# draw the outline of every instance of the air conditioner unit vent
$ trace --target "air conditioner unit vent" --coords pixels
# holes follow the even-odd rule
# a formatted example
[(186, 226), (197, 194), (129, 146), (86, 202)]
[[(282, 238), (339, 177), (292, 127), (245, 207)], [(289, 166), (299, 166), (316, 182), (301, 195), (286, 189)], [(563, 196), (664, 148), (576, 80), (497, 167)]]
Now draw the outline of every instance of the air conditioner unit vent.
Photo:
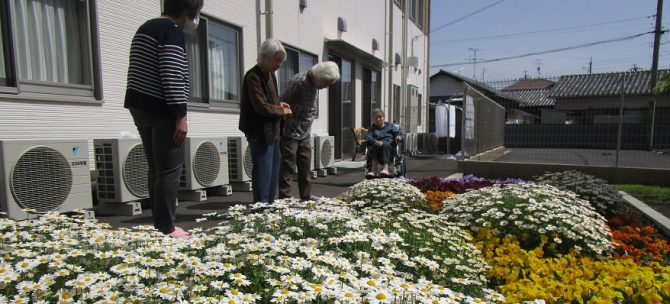
[(332, 167), (334, 164), (334, 152), (335, 144), (333, 136), (316, 136), (315, 139), (315, 157), (314, 161), (316, 169), (322, 169)]
[(123, 167), (123, 175), (126, 186), (132, 194), (138, 197), (149, 197), (148, 184), (148, 164), (146, 160), (146, 155), (142, 144), (136, 145), (129, 151)]
[(211, 186), (220, 174), (220, 164), (221, 160), (219, 155), (219, 151), (213, 143), (209, 142), (205, 142), (197, 148), (194, 161), (193, 169), (196, 180), (202, 185), (207, 186)]
[(229, 178), (231, 182), (245, 182), (251, 180), (253, 165), (251, 157), (251, 149), (245, 137), (228, 137), (228, 156), (229, 160), (228, 164), (229, 168)]
[(249, 178), (251, 178), (253, 170), (253, 163), (252, 159), (251, 148), (250, 146), (246, 146), (245, 150), (244, 163), (244, 168), (246, 173), (248, 174)]
[[(324, 141), (321, 150), (321, 156), (322, 162), (325, 160), (329, 160), (332, 156), (332, 150), (333, 148), (330, 141)], [(324, 165), (326, 164), (324, 161)]]
[(97, 197), (100, 202), (121, 203), (135, 201), (149, 197), (148, 180), (148, 165), (144, 149), (141, 140), (137, 138), (112, 138), (110, 139), (94, 139), (94, 145), (96, 164), (96, 169), (98, 174), (97, 181)]
[[(52, 148), (46, 147), (35, 147), (24, 153), (19, 159), (14, 169), (10, 180), (12, 192), (17, 204), (24, 209), (31, 209), (43, 213), (58, 209), (65, 201), (70, 193), (72, 185), (72, 173), (68, 162), (62, 154)], [(39, 187), (39, 191), (36, 191), (36, 187)]]

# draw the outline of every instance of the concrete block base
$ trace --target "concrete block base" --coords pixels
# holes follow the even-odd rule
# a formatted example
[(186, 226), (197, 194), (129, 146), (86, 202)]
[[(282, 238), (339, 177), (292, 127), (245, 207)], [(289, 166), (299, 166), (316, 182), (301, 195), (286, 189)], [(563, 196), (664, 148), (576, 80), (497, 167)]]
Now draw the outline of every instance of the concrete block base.
[(133, 216), (142, 214), (142, 210), (141, 203), (137, 201), (131, 201), (133, 202), (119, 203), (114, 203), (104, 202), (97, 205), (95, 209), (97, 213), (107, 215), (112, 215)]
[(180, 190), (178, 193), (178, 200), (185, 201), (190, 201), (199, 202), (206, 201), (207, 199), (207, 193), (206, 191), (202, 189), (197, 189), (199, 190)]

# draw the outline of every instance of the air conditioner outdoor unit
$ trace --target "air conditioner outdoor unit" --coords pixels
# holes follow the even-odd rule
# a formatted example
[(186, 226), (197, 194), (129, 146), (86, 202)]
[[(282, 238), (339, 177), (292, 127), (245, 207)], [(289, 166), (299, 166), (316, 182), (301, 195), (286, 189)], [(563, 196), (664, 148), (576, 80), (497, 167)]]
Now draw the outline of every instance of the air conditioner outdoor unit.
[(140, 139), (132, 138), (116, 138), (112, 139), (94, 139), (94, 146), (97, 174), (97, 198), (99, 202), (122, 203), (140, 200), (149, 197), (148, 182), (148, 165), (144, 149)]
[(229, 183), (228, 162), (228, 151), (227, 140), (225, 137), (215, 138), (207, 138), (187, 137), (185, 141), (185, 165), (180, 180), (179, 189), (186, 190), (194, 190), (225, 185)]
[(326, 168), (333, 167), (334, 163), (334, 149), (335, 147), (334, 136), (317, 136), (314, 141), (315, 149), (315, 158), (314, 156), (315, 164), (315, 169), (322, 169)]
[(228, 150), (229, 182), (246, 182), (251, 180), (253, 165), (251, 157), (251, 150), (245, 137), (228, 137)]
[(31, 209), (37, 213), (44, 213), (53, 211), (62, 212), (68, 212), (77, 209), (83, 209), (92, 208), (91, 185), (89, 162), (89, 145), (87, 140), (1, 140), (0, 145), (0, 211), (5, 212), (11, 218), (19, 220), (25, 219), (29, 216), (23, 209)]

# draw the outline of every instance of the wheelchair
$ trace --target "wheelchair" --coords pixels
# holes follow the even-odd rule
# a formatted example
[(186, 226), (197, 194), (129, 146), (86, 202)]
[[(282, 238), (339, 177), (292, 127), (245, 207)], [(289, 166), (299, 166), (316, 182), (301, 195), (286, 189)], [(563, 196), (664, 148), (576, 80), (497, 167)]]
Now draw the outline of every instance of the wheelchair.
[[(394, 141), (391, 145), (391, 153), (389, 165), (389, 177), (404, 177), (406, 174), (406, 160), (402, 146), (403, 148), (404, 137), (399, 144)], [(365, 177), (371, 170), (372, 166), (372, 162), (368, 155), (368, 148), (366, 145), (365, 154)], [(379, 176), (374, 177), (379, 179)]]

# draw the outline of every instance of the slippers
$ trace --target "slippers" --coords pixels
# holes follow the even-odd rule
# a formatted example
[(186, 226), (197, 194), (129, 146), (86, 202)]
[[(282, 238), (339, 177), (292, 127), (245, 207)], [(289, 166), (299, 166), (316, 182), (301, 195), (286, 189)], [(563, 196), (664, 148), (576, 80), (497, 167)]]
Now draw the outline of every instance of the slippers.
[(376, 175), (372, 172), (370, 172), (366, 174), (365, 178), (367, 179), (371, 179), (376, 177)]
[(384, 170), (382, 170), (379, 175), (381, 176), (379, 177), (390, 177), (390, 175), (388, 171)]
[(190, 238), (191, 236), (192, 235), (185, 231), (180, 227), (175, 227), (175, 228), (172, 233), (167, 234), (169, 237), (174, 238)]

